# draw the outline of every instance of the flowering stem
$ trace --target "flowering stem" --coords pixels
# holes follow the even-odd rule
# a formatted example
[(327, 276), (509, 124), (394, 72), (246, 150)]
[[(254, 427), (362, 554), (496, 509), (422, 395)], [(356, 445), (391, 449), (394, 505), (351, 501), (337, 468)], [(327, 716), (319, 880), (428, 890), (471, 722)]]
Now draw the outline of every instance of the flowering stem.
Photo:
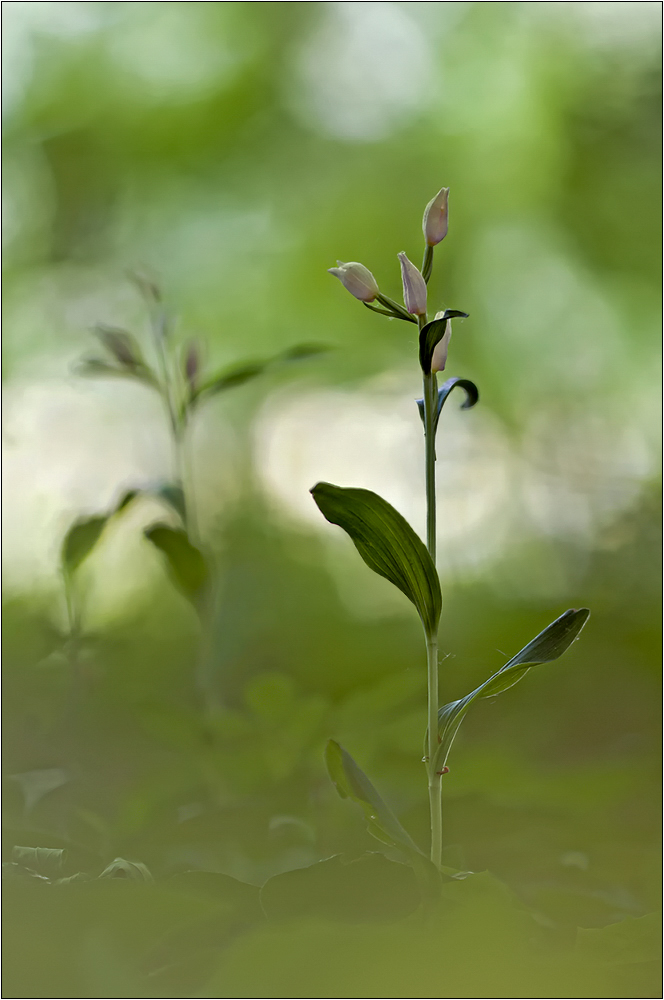
[[(427, 758), (431, 835), (431, 862), (440, 868), (442, 849), (442, 815), (441, 776), (436, 773), (435, 765), (438, 737), (438, 709), (439, 705), (438, 682), (438, 643), (437, 634), (427, 634), (428, 720), (428, 735)], [(423, 398), (424, 403), (425, 467), (427, 522), (427, 548), (435, 565), (436, 554), (435, 421), (438, 391), (436, 373), (424, 374)], [(420, 318), (420, 329), (426, 322), (426, 315)]]

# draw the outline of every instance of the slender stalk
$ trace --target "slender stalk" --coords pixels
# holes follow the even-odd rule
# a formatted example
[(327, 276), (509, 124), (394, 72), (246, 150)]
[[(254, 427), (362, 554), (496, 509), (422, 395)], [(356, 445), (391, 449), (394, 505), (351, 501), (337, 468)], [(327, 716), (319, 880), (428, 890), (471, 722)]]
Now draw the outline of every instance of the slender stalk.
[(70, 712), (74, 712), (82, 693), (81, 687), (83, 678), (82, 677), (80, 657), (81, 615), (72, 575), (63, 565), (62, 573), (66, 606), (68, 635), (63, 650), (71, 669), (71, 683), (69, 705)]
[[(438, 713), (439, 703), (438, 680), (438, 635), (427, 635), (428, 721), (427, 765), (430, 811), (431, 841), (431, 861), (440, 868), (442, 852), (442, 813), (441, 776), (435, 771), (435, 760), (438, 743)], [(436, 549), (435, 420), (438, 393), (436, 373), (424, 374), (423, 396), (424, 402), (425, 469), (427, 521), (427, 548), (435, 565), (436, 559)], [(420, 328), (424, 325), (427, 317), (420, 317)]]

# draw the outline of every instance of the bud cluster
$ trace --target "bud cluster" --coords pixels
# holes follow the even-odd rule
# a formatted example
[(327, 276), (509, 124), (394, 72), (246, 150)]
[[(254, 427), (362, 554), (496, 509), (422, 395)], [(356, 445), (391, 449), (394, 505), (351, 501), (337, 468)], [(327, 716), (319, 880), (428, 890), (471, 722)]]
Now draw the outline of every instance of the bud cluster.
[[(337, 266), (329, 269), (330, 273), (337, 277), (348, 291), (368, 308), (388, 317), (417, 323), (424, 336), (424, 327), (433, 325), (427, 323), (427, 283), (431, 274), (433, 262), (433, 250), (448, 234), (449, 188), (442, 188), (425, 208), (422, 225), (425, 244), (423, 264), (421, 270), (412, 263), (404, 251), (398, 254), (401, 271), (403, 294), (403, 306), (381, 292), (374, 276), (363, 264), (354, 261), (346, 263), (338, 261)], [(451, 323), (448, 310), (444, 322), (436, 322), (443, 319), (444, 312), (437, 312), (435, 317), (437, 339), (431, 357), (430, 372), (434, 373), (445, 369), (451, 334)], [(466, 315), (455, 311), (454, 315)]]

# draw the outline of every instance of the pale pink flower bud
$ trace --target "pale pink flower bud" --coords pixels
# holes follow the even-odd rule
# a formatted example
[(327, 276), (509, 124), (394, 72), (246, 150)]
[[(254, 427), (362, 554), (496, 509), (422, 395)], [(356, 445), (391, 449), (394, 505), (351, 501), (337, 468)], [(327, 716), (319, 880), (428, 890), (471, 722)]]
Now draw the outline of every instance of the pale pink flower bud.
[[(448, 320), (446, 324), (445, 333), (434, 349), (431, 360), (431, 372), (433, 373), (444, 370), (446, 365), (450, 340), (452, 331), (451, 324), (451, 320)], [(444, 310), (436, 313), (435, 319), (441, 319), (444, 315)]]
[(373, 275), (363, 264), (356, 262), (344, 263), (338, 260), (337, 267), (328, 269), (329, 272), (338, 277), (346, 289), (356, 298), (364, 302), (373, 302), (379, 294), (379, 288)]
[(449, 188), (442, 188), (438, 193), (428, 204), (425, 209), (423, 219), (423, 228), (426, 244), (432, 247), (436, 245), (444, 239), (448, 231), (448, 208)]
[(418, 269), (407, 257), (402, 251), (398, 256), (401, 266), (404, 302), (407, 312), (416, 315), (425, 315), (427, 306), (427, 286), (421, 273)]

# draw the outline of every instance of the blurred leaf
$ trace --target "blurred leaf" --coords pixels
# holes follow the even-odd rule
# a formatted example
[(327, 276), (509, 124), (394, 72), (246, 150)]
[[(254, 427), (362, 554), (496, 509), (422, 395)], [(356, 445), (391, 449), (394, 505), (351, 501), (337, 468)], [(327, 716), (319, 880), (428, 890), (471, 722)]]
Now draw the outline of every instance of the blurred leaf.
[(126, 330), (99, 324), (93, 329), (95, 333), (106, 348), (123, 367), (133, 369), (139, 366), (144, 366), (142, 354), (136, 338)]
[(158, 384), (157, 380), (148, 366), (140, 364), (133, 366), (119, 366), (112, 364), (105, 360), (92, 356), (83, 358), (73, 366), (74, 374), (84, 377), (115, 377), (136, 379), (156, 388)]
[(307, 917), (355, 922), (396, 920), (406, 917), (418, 908), (421, 898), (412, 868), (391, 860), (377, 852), (367, 852), (359, 858), (347, 862), (342, 855), (336, 855), (306, 867), (282, 873), (269, 879), (261, 889), (260, 902), (267, 917), (274, 920), (286, 920)]
[(285, 351), (274, 359), (286, 363), (305, 360), (309, 358), (331, 351), (332, 347), (326, 344), (312, 342), (295, 345)]
[(185, 495), (182, 486), (176, 483), (164, 483), (155, 490), (155, 495), (164, 500), (180, 517), (184, 521), (186, 517)]
[(576, 952), (598, 963), (612, 965), (652, 962), (661, 961), (662, 925), (660, 913), (651, 913), (640, 917), (627, 917), (618, 923), (610, 924), (602, 928), (581, 928), (577, 929)]
[[(445, 381), (438, 391), (438, 395), (436, 411), (434, 419), (434, 430), (437, 428), (441, 412), (444, 404), (450, 394), (455, 387), (463, 388), (466, 392), (466, 398), (462, 404), (461, 409), (471, 408), (479, 401), (479, 391), (476, 385), (472, 381), (457, 377), (453, 377)], [(422, 421), (424, 425), (424, 403), (423, 399), (417, 399), (416, 401)]]
[(35, 871), (25, 867), (15, 862), (2, 862), (2, 879), (13, 882), (29, 882), (34, 884), (39, 882), (48, 884), (50, 881), (47, 877), (39, 874)]
[(145, 864), (138, 862), (131, 862), (121, 858), (115, 858), (102, 872), (99, 876), (99, 879), (116, 878), (132, 880), (142, 882), (152, 882), (154, 878)]
[(12, 852), (12, 860), (19, 865), (31, 868), (43, 875), (49, 877), (61, 873), (67, 852), (63, 849), (53, 849), (37, 847), (14, 846)]
[(331, 349), (326, 345), (314, 343), (304, 343), (294, 346), (268, 359), (237, 363), (227, 367), (205, 381), (192, 394), (192, 402), (204, 395), (209, 396), (241, 385), (278, 366), (304, 360), (326, 352)]
[(478, 698), (487, 698), (502, 693), (522, 679), (532, 666), (554, 660), (561, 656), (579, 635), (590, 614), (587, 608), (568, 610), (539, 634), (490, 678), (468, 695), (439, 709), (438, 718), (440, 744), (436, 758), (436, 769), (440, 770), (445, 766), (452, 743), (470, 705)]
[(269, 361), (257, 361), (235, 364), (224, 369), (214, 375), (200, 385), (193, 398), (197, 400), (203, 395), (211, 396), (219, 392), (227, 390), (243, 384), (262, 374), (268, 366)]
[(367, 820), (369, 832), (380, 841), (392, 847), (402, 848), (409, 857), (415, 854), (423, 856), (421, 851), (383, 800), (371, 782), (346, 750), (333, 740), (328, 740), (325, 755), (328, 772), (341, 798), (350, 798), (361, 806)]
[(425, 374), (430, 374), (432, 357), (436, 346), (444, 336), (446, 331), (448, 320), (458, 317), (467, 318), (468, 314), (455, 310), (446, 309), (442, 317), (429, 322), (422, 327), (419, 336), (419, 358), (422, 369)]
[(232, 909), (243, 918), (259, 918), (261, 914), (258, 898), (259, 894), (258, 887), (241, 881), (221, 872), (192, 870), (171, 875), (166, 884), (169, 888), (213, 900)]
[(79, 519), (71, 526), (66, 535), (63, 543), (61, 557), (64, 568), (69, 573), (75, 572), (86, 558), (92, 551), (99, 539), (108, 521), (108, 515), (98, 515)]
[(157, 524), (146, 529), (144, 533), (146, 538), (165, 555), (172, 579), (188, 599), (195, 603), (200, 599), (209, 579), (209, 568), (201, 551), (191, 543), (185, 531), (181, 529), (175, 529), (163, 524)]
[(70, 876), (59, 878), (53, 882), (53, 886), (65, 886), (73, 883), (92, 880), (92, 876), (84, 872), (78, 872)]
[(115, 509), (116, 514), (122, 511), (140, 495), (140, 490), (136, 489), (129, 489), (121, 497)]
[(440, 584), (436, 569), (425, 546), (404, 518), (388, 503), (370, 490), (338, 487), (321, 481), (310, 491), (317, 505), (327, 520), (342, 527), (350, 536), (364, 561), (375, 572), (389, 580), (409, 598), (417, 609), (427, 634), (436, 635), (442, 603)]
[(71, 779), (65, 769), (57, 768), (50, 769), (38, 769), (17, 774), (10, 775), (9, 779), (19, 784), (23, 793), (25, 809), (29, 811), (46, 795), (65, 784)]

